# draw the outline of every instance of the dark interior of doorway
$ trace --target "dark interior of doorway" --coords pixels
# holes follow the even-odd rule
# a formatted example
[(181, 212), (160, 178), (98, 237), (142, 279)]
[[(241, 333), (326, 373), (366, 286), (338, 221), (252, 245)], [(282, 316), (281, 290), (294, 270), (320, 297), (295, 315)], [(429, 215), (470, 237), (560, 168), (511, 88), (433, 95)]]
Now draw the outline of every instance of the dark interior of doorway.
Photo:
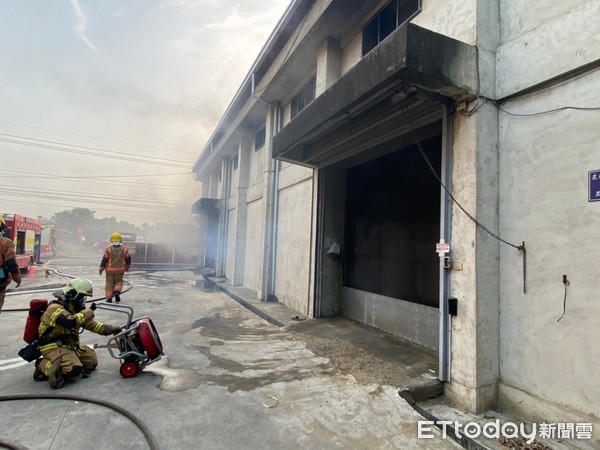
[[(353, 288), (385, 296), (436, 307), (438, 306), (439, 270), (439, 259), (435, 251), (435, 243), (439, 240), (440, 224), (440, 186), (428, 167), (417, 146), (412, 145), (347, 170), (347, 177), (345, 215), (344, 285)], [(427, 156), (439, 175), (441, 165), (441, 135), (422, 142)]]

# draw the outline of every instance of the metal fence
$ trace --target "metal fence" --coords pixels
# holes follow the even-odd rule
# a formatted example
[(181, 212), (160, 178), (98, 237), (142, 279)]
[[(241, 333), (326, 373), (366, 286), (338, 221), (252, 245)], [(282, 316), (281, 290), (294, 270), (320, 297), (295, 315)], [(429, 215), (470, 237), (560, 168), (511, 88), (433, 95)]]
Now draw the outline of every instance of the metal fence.
[(187, 245), (175, 245), (163, 243), (136, 243), (128, 247), (132, 257), (132, 264), (160, 264), (185, 265), (187, 266), (196, 264), (198, 259), (198, 250), (197, 246)]

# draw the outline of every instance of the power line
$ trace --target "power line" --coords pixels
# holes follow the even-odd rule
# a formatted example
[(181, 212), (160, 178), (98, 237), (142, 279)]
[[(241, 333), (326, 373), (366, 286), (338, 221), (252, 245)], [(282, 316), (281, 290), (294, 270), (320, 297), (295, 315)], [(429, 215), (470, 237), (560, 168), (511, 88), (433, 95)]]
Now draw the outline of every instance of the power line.
[[(157, 212), (189, 211), (190, 207), (146, 204), (138, 204), (97, 200), (90, 200), (75, 198), (76, 199), (57, 196), (42, 197), (30, 194), (22, 194), (19, 196), (31, 199), (43, 200), (43, 202), (36, 202), (35, 204), (46, 206), (49, 205), (48, 200), (61, 202), (60, 204), (72, 208), (75, 204), (84, 205), (88, 208), (97, 207), (101, 207), (98, 205), (105, 205), (110, 206), (110, 210), (115, 210), (119, 208), (126, 208), (130, 212), (136, 212), (140, 210), (146, 210), (150, 209)], [(17, 203), (25, 202), (23, 199), (19, 199)], [(10, 196), (11, 201), (15, 199)]]
[[(150, 209), (143, 209), (139, 211), (139, 207), (132, 206), (138, 210), (126, 209), (105, 208), (89, 207), (90, 202), (75, 202), (77, 203), (86, 204), (88, 209), (91, 209), (100, 211), (123, 212), (135, 214), (141, 214), (146, 213), (150, 214), (154, 213), (158, 213), (162, 214), (167, 213), (181, 213), (190, 212), (190, 208), (175, 208), (157, 207)], [(55, 206), (63, 208), (74, 208), (73, 203), (61, 203), (35, 202), (28, 201), (19, 199), (20, 200), (15, 200), (14, 198), (0, 194), (0, 198), (5, 197), (3, 201), (9, 200), (18, 203), (30, 204), (44, 206)]]
[(589, 111), (600, 110), (600, 107), (586, 107), (566, 106), (537, 112), (533, 113), (523, 114), (513, 113), (506, 110), (497, 106), (496, 106), (499, 110), (509, 115), (517, 117), (529, 117), (542, 115), (559, 111), (573, 109), (571, 110)]
[[(37, 179), (58, 180), (78, 182), (96, 182), (87, 177), (73, 177), (40, 173), (38, 172), (9, 170), (0, 169), (0, 172), (6, 172), (10, 174), (6, 175), (2, 175), (1, 178), (33, 178)], [(111, 177), (103, 176), (101, 178), (111, 180), (111, 185), (136, 186), (148, 186), (162, 188), (166, 188), (184, 190), (194, 190), (194, 187), (187, 187), (159, 184), (135, 182), (127, 182), (121, 180), (129, 178), (128, 174), (123, 176), (109, 176)], [(116, 179), (120, 181), (113, 181)]]
[[(65, 175), (60, 177), (66, 178), (79, 179), (113, 179), (116, 177), (124, 177), (131, 178), (140, 177), (171, 176), (190, 175), (194, 173), (190, 171), (188, 172), (182, 172), (162, 174), (134, 174), (136, 175), (129, 174), (121, 175), (117, 174), (113, 175), (89, 176), (69, 176)], [(15, 172), (10, 170), (7, 172)]]
[(76, 133), (57, 130), (33, 126), (21, 124), (10, 122), (0, 121), (0, 124), (5, 124), (22, 127), (41, 130), (70, 135), (89, 138), (124, 144), (157, 149), (167, 150), (171, 152), (194, 154), (194, 152), (185, 151), (181, 151), (165, 147), (149, 145), (117, 140)]
[(36, 198), (61, 199), (67, 199), (85, 201), (96, 201), (109, 204), (122, 203), (124, 206), (129, 205), (134, 206), (140, 204), (145, 204), (154, 206), (159, 205), (187, 205), (190, 203), (177, 201), (135, 197), (110, 195), (89, 193), (75, 193), (67, 191), (47, 189), (41, 190), (29, 188), (15, 188), (11, 186), (0, 185), (2, 194), (9, 194), (29, 196)]
[(471, 116), (481, 108), (485, 104), (491, 104), (500, 111), (504, 112), (504, 113), (514, 117), (534, 117), (566, 110), (589, 111), (595, 111), (600, 110), (599, 106), (586, 107), (574, 106), (566, 106), (530, 113), (515, 113), (498, 106), (498, 101), (482, 96), (478, 96), (475, 100), (475, 105), (469, 110), (464, 110), (460, 111), (461, 114), (467, 116)]
[(79, 196), (57, 193), (43, 193), (32, 191), (19, 191), (2, 189), (2, 195), (13, 201), (19, 202), (21, 198), (30, 198), (44, 201), (44, 206), (47, 200), (66, 202), (71, 206), (74, 202), (89, 205), (109, 205), (112, 207), (124, 207), (133, 209), (150, 208), (157, 210), (188, 210), (192, 202), (175, 202), (155, 200), (143, 200), (131, 198), (122, 198), (118, 199), (110, 198), (104, 198), (96, 196)]
[(105, 149), (100, 149), (95, 147), (83, 146), (79, 145), (60, 142), (46, 140), (22, 136), (0, 133), (0, 136), (4, 136), (21, 139), (25, 139), (38, 142), (61, 145), (66, 145), (70, 147), (92, 150), (109, 153), (129, 156), (136, 157), (142, 157), (154, 160), (158, 160), (170, 162), (188, 163), (185, 161), (177, 160), (166, 158), (157, 157), (141, 155), (137, 154)]
[[(192, 164), (182, 161), (172, 160), (161, 158), (142, 157), (136, 156), (131, 157), (126, 155), (134, 155), (129, 153), (98, 149), (95, 149), (91, 147), (77, 146), (69, 144), (65, 144), (76, 148), (71, 149), (52, 145), (47, 145), (42, 143), (21, 141), (13, 139), (0, 138), (0, 141), (14, 144), (46, 149), (69, 153), (79, 154), (89, 156), (106, 158), (114, 160), (116, 159), (114, 155), (118, 155), (118, 161), (124, 161), (137, 162), (142, 163), (173, 167), (188, 167)], [(76, 149), (77, 147), (106, 152), (108, 154), (97, 153)], [(36, 141), (54, 143), (51, 141), (45, 141), (36, 139)]]
[[(102, 200), (94, 199), (90, 200), (61, 196), (42, 196), (31, 193), (21, 193), (20, 197), (32, 198), (45, 201), (41, 202), (33, 202), (33, 204), (44, 206), (49, 206), (48, 200), (52, 200), (66, 203), (59, 203), (73, 209), (73, 204), (81, 204), (88, 208), (95, 208), (96, 205), (111, 205), (110, 211), (117, 211), (119, 207), (129, 208), (125, 211), (136, 213), (140, 210), (147, 211), (150, 207), (152, 211), (161, 213), (168, 212), (179, 212), (190, 211), (189, 207), (154, 204), (147, 204), (119, 202), (113, 202), (109, 200)], [(5, 200), (11, 200), (17, 203), (27, 203), (27, 201), (21, 199), (17, 200), (12, 196), (4, 194), (0, 194)]]

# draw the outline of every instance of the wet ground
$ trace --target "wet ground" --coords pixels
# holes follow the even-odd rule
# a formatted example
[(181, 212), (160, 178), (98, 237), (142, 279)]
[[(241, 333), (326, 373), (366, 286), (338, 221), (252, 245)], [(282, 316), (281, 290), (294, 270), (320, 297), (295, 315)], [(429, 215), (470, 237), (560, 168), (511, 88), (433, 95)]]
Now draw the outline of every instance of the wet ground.
[[(147, 316), (153, 319), (166, 353), (159, 361), (151, 361), (135, 378), (125, 379), (119, 375), (120, 361), (112, 357), (106, 348), (107, 338), (85, 332), (81, 340), (92, 346), (96, 345), (100, 364), (91, 377), (70, 382), (60, 391), (51, 391), (47, 383), (32, 381), (32, 366), (15, 356), (20, 347), (25, 313), (4, 311), (0, 316), (0, 392), (5, 396), (11, 394), (76, 394), (112, 402), (132, 413), (145, 423), (161, 449), (314, 448), (423, 448), (459, 448), (453, 441), (438, 437), (433, 440), (416, 439), (417, 421), (422, 419), (397, 393), (399, 379), (429, 377), (437, 364), (434, 356), (417, 348), (400, 345), (387, 335), (364, 329), (343, 319), (300, 321), (288, 321), (283, 328), (262, 319), (226, 295), (198, 282), (202, 277), (156, 274), (132, 271), (126, 276), (133, 288), (123, 296), (123, 303), (134, 308), (136, 317)], [(148, 448), (147, 441), (131, 421), (109, 409), (81, 401), (46, 400), (0, 402), (0, 441), (16, 443), (31, 449), (85, 448), (104, 449)], [(92, 279), (98, 297), (103, 295), (103, 281), (97, 272), (97, 257), (89, 260), (52, 262), (46, 267)], [(98, 308), (95, 318), (108, 323), (123, 324), (126, 315)], [(8, 297), (5, 309), (26, 308), (31, 294)], [(56, 275), (38, 278), (34, 275), (27, 288), (58, 281)]]

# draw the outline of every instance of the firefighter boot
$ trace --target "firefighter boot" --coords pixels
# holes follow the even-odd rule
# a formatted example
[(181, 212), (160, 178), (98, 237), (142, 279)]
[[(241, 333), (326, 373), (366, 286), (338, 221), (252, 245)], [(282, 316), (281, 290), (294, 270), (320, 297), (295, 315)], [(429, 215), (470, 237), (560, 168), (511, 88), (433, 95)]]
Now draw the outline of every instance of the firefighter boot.
[(35, 367), (33, 375), (33, 379), (36, 381), (43, 381), (48, 380), (48, 378), (39, 368), (39, 364), (41, 363), (42, 359), (43, 358), (40, 358), (35, 361), (34, 365)]
[(120, 292), (118, 291), (114, 291), (113, 293), (115, 300), (116, 303), (119, 303), (120, 301)]
[(50, 385), (52, 389), (58, 389), (62, 388), (64, 384), (64, 380), (62, 375), (62, 371), (61, 367), (62, 357), (60, 357), (54, 361), (53, 360), (51, 371), (48, 375), (48, 380)]

